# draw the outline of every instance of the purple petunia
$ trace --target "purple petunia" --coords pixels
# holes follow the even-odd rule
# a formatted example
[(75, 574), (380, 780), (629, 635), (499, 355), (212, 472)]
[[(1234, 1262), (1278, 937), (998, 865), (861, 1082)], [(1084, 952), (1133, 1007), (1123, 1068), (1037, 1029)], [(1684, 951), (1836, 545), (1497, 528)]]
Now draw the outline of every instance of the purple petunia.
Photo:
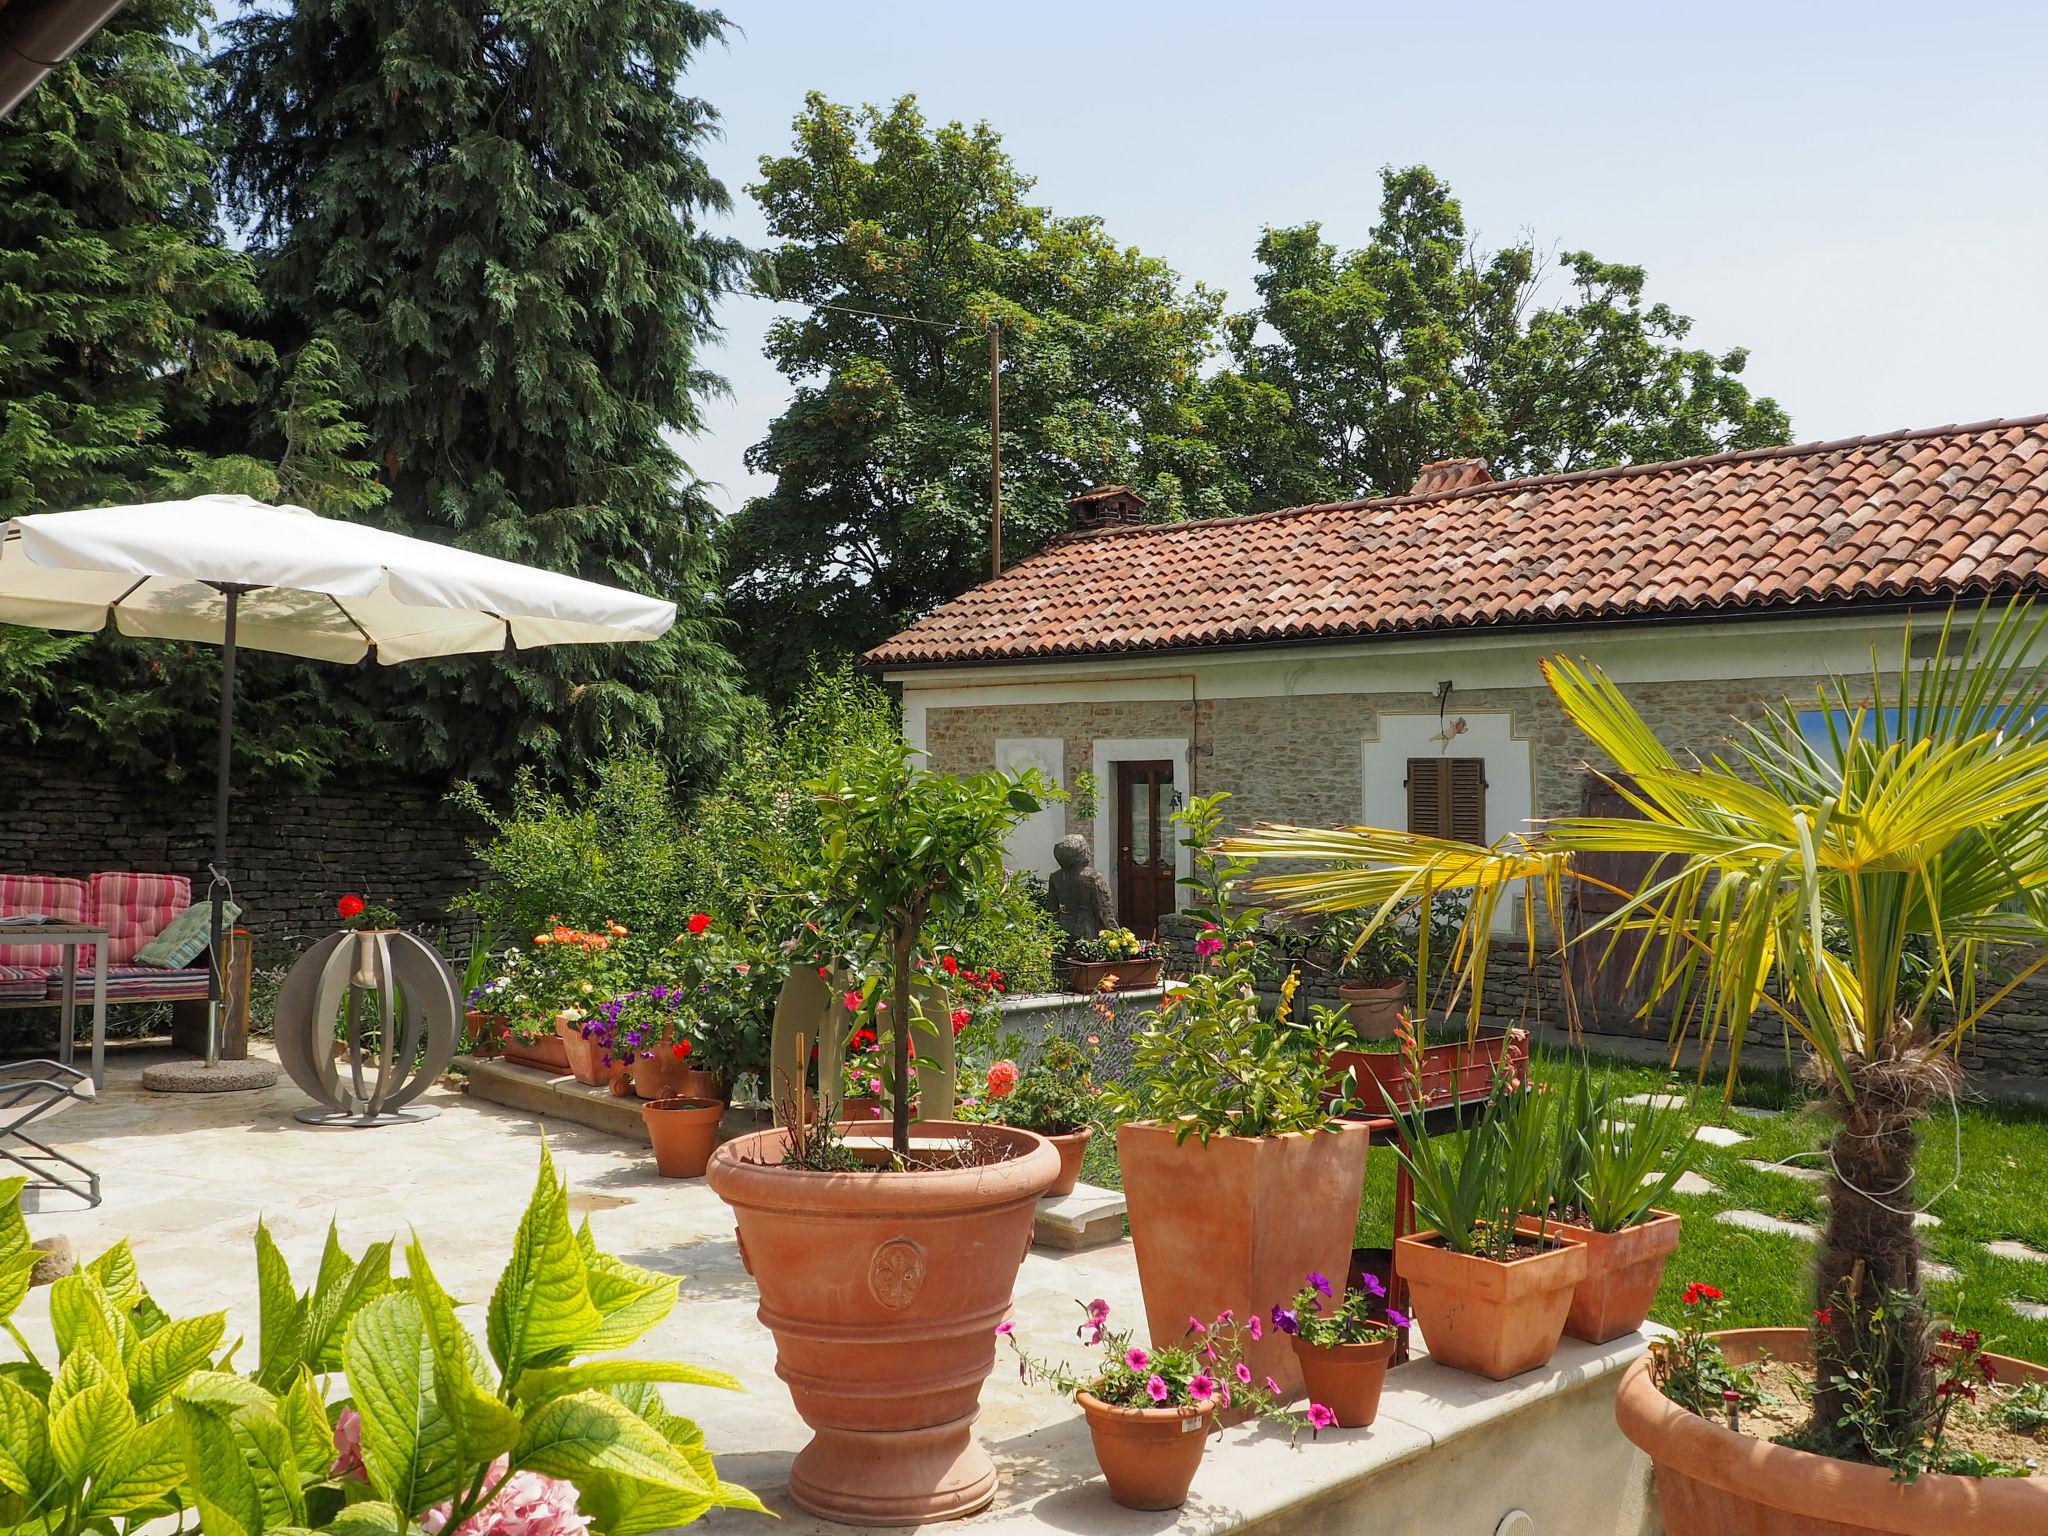
[(1317, 1291), (1323, 1298), (1330, 1298), (1333, 1294), (1333, 1285), (1326, 1275), (1319, 1271), (1310, 1271), (1307, 1277), (1307, 1283)]
[(1411, 1320), (1409, 1316), (1396, 1309), (1389, 1307), (1386, 1312), (1387, 1320), (1393, 1327), (1406, 1329), (1411, 1326)]
[(1283, 1334), (1294, 1335), (1299, 1333), (1299, 1319), (1296, 1311), (1276, 1304), (1272, 1310), (1271, 1317), (1274, 1328)]

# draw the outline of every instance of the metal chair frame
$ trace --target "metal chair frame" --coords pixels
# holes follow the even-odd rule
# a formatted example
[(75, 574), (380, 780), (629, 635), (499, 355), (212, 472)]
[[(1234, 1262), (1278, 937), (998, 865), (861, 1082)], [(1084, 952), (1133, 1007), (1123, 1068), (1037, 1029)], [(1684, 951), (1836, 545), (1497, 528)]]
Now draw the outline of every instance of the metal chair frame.
[[(0, 1159), (26, 1172), (30, 1188), (60, 1190), (84, 1201), (88, 1207), (97, 1207), (102, 1201), (99, 1175), (75, 1159), (30, 1136), (26, 1128), (77, 1103), (90, 1103), (96, 1097), (89, 1074), (58, 1061), (34, 1060), (0, 1064)], [(28, 1151), (12, 1144), (23, 1143)]]

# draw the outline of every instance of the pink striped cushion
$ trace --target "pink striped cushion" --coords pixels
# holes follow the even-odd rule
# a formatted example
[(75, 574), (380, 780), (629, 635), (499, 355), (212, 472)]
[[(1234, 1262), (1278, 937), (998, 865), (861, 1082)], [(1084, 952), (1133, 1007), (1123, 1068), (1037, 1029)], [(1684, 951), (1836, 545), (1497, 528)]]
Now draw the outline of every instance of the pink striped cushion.
[[(184, 876), (129, 872), (101, 872), (90, 876), (90, 901), (94, 925), (108, 930), (108, 965), (125, 965), (179, 913), (191, 904), (191, 882)], [(80, 965), (90, 964), (90, 952), (81, 950)]]
[[(37, 913), (65, 922), (78, 923), (86, 922), (91, 898), (87, 882), (71, 878), (0, 873), (0, 919), (10, 915)], [(55, 966), (61, 963), (63, 950), (55, 944), (0, 944), (0, 966)]]

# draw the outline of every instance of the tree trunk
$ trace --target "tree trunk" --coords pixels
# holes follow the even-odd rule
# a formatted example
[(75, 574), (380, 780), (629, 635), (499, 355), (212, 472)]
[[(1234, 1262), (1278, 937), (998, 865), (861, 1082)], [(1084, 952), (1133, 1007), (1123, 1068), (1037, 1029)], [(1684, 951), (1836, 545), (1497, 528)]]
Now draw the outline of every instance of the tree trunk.
[(891, 1052), (894, 1065), (894, 1080), (892, 1096), (892, 1147), (899, 1158), (908, 1156), (911, 1090), (910, 1067), (910, 969), (916, 934), (899, 929), (892, 948), (891, 1007), (893, 1016), (890, 1028)]
[(1906, 1413), (1926, 1392), (1924, 1308), (1920, 1298), (1920, 1245), (1913, 1217), (1918, 1209), (1914, 1170), (1918, 1121), (1954, 1074), (1949, 1061), (1910, 1050), (1893, 1059), (1849, 1061), (1849, 1088), (1817, 1062), (1838, 1127), (1830, 1143), (1833, 1168), (1828, 1184), (1829, 1211), (1816, 1266), (1815, 1311), (1830, 1320), (1817, 1330), (1816, 1381), (1810, 1432), (1817, 1446), (1837, 1445), (1856, 1430), (1839, 1425), (1847, 1394), (1832, 1382), (1854, 1358), (1861, 1369), (1883, 1374), (1888, 1408)]

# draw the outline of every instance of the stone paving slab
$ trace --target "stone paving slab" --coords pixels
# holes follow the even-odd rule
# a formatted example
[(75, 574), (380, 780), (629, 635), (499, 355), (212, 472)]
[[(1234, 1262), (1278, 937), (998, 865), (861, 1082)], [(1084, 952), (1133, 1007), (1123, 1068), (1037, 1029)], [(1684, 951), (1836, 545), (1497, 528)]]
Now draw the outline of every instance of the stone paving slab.
[(1717, 1147), (1725, 1148), (1737, 1145), (1749, 1139), (1746, 1134), (1727, 1127), (1708, 1125), (1701, 1125), (1695, 1131), (1696, 1139)]
[(1825, 1183), (1829, 1176), (1825, 1170), (1806, 1165), (1770, 1162), (1754, 1159), (1742, 1159), (1743, 1165), (1762, 1173), (1778, 1175), (1810, 1183)]
[(1034, 1225), (1034, 1244), (1067, 1251), (1076, 1251), (1118, 1242), (1123, 1240), (1127, 1204), (1121, 1191), (1081, 1183), (1068, 1195), (1043, 1197), (1039, 1202)]
[(1795, 1237), (1810, 1241), (1818, 1241), (1820, 1234), (1819, 1229), (1809, 1224), (1787, 1220), (1752, 1210), (1732, 1209), (1716, 1213), (1715, 1220), (1723, 1224), (1761, 1233)]
[(1660, 1110), (1682, 1108), (1688, 1103), (1687, 1097), (1680, 1094), (1659, 1094), (1646, 1092), (1625, 1097), (1616, 1102), (1622, 1105), (1637, 1107), (1646, 1107)]
[(1696, 1171), (1688, 1170), (1673, 1184), (1673, 1193), (1688, 1196), (1708, 1196), (1719, 1193), (1718, 1187)]
[(2024, 1318), (2035, 1321), (2048, 1320), (2048, 1305), (2026, 1299), (2014, 1297), (2008, 1299), (2008, 1307), (2015, 1313)]
[(1782, 1118), (1784, 1111), (1777, 1109), (1737, 1105), (1730, 1105), (1729, 1109), (1733, 1114), (1747, 1118), (1759, 1120), (1768, 1120)]
[(1983, 1245), (1987, 1253), (2005, 1259), (2025, 1262), (2048, 1263), (2048, 1253), (2044, 1253), (2018, 1241), (2001, 1239), (1988, 1242)]

